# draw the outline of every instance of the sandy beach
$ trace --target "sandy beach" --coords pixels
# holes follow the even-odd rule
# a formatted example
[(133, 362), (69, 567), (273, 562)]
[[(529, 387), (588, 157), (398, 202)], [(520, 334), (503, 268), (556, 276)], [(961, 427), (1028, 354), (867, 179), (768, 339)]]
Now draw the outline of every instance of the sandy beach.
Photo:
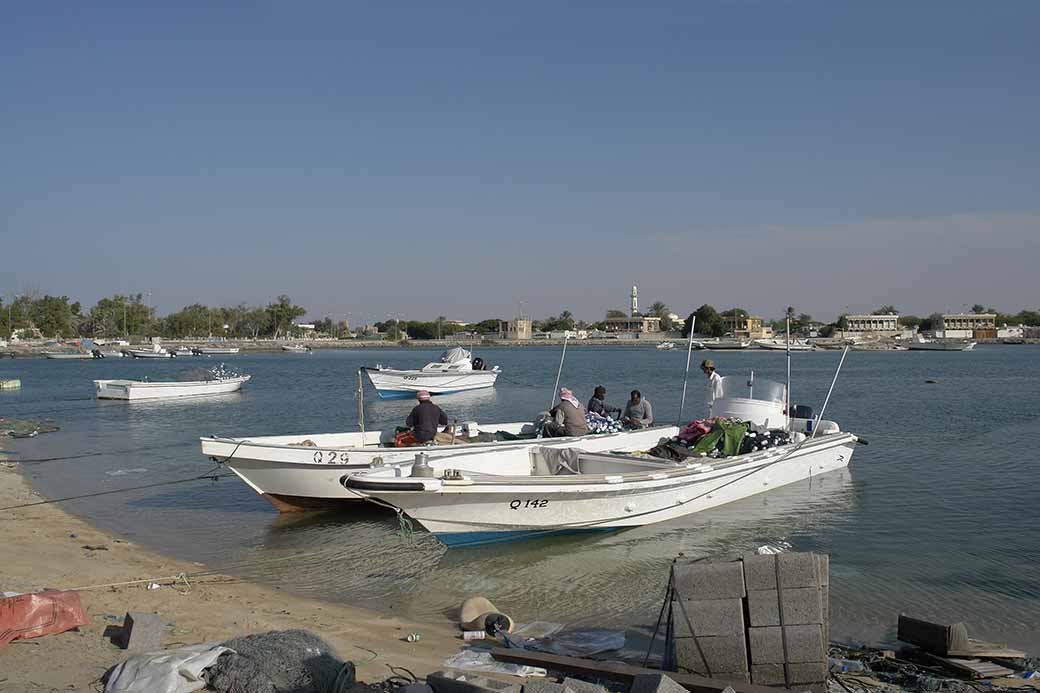
[[(4, 546), (0, 563), (0, 591), (31, 592), (46, 588), (78, 590), (91, 623), (75, 631), (15, 642), (0, 650), (0, 691), (100, 691), (98, 680), (106, 670), (127, 657), (102, 634), (108, 626), (121, 624), (125, 611), (159, 612), (169, 625), (163, 640), (165, 647), (227, 639), (239, 635), (276, 629), (303, 628), (317, 633), (332, 644), (342, 659), (356, 663), (359, 681), (379, 681), (391, 675), (387, 665), (404, 666), (418, 676), (440, 669), (444, 659), (464, 647), (459, 631), (450, 623), (417, 623), (381, 615), (371, 611), (298, 597), (270, 588), (219, 575), (188, 579), (188, 583), (158, 580), (163, 586), (147, 590), (147, 581), (124, 585), (112, 584), (166, 577), (206, 570), (201, 564), (172, 560), (102, 532), (63, 511), (56, 503), (2, 512)], [(0, 463), (0, 508), (42, 500), (11, 462)], [(414, 631), (422, 633), (419, 643), (407, 643), (405, 636)]]

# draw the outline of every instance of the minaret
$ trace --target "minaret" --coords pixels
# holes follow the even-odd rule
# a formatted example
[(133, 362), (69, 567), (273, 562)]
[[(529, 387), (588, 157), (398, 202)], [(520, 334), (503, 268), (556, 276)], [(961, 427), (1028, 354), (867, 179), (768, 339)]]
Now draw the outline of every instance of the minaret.
[(638, 308), (638, 302), (637, 287), (633, 284), (631, 295), (631, 316), (635, 317), (639, 315)]

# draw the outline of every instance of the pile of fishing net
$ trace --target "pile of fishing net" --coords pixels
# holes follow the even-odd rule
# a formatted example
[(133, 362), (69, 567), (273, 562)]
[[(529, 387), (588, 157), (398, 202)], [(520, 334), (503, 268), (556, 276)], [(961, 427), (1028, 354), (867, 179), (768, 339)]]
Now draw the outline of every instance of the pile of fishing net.
[(590, 433), (602, 434), (603, 433), (614, 433), (622, 431), (622, 423), (609, 417), (605, 417), (593, 412), (586, 412), (586, 423)]
[(355, 670), (353, 664), (341, 661), (327, 642), (309, 631), (295, 629), (255, 634), (234, 638), (220, 644), (232, 650), (221, 655), (213, 665), (206, 669), (207, 688), (226, 693), (343, 693), (355, 685)]
[(791, 433), (783, 429), (767, 429), (755, 426), (749, 422), (728, 418), (719, 417), (711, 419), (692, 421), (681, 430), (678, 435), (654, 447), (648, 453), (656, 457), (678, 461), (683, 461), (693, 457), (724, 458), (773, 448), (789, 444), (791, 440)]

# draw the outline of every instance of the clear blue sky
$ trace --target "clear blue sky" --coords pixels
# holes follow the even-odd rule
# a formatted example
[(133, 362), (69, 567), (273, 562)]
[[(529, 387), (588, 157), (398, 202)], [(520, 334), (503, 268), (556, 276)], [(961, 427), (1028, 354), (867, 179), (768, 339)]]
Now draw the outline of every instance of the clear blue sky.
[(905, 312), (927, 313), (980, 302), (1009, 310), (1040, 305), (1037, 276), (1040, 253), (1040, 2), (674, 2), (371, 3), (37, 2), (7, 4), (0, 31), (0, 292), (37, 289), (92, 301), (115, 292), (149, 292), (162, 313), (196, 301), (262, 303), (284, 292), (313, 312), (382, 319), (388, 313), (473, 319), (513, 314), (520, 299), (536, 318), (567, 308), (589, 320), (625, 303), (634, 282), (645, 304), (660, 298), (682, 314), (704, 302), (776, 316), (789, 304), (823, 318), (893, 302)]

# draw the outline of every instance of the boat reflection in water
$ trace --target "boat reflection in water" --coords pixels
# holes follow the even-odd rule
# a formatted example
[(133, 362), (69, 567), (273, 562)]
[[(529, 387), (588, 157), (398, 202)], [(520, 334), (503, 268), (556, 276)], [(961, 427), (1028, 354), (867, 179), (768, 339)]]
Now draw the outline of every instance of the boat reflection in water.
[(729, 557), (788, 540), (796, 550), (813, 550), (812, 536), (831, 533), (826, 525), (842, 525), (855, 507), (855, 488), (847, 468), (722, 506), (666, 522), (609, 533), (570, 534), (473, 548), (465, 551), (450, 550), (416, 525), (413, 535), (403, 537), (397, 514), (375, 508), (273, 517), (253, 565), (231, 572), (280, 585), (295, 584), (300, 591), (312, 594), (319, 590), (325, 599), (348, 602), (421, 618), (440, 618), (472, 594), (493, 595), (497, 602), (509, 604), (514, 619), (633, 626), (656, 616), (669, 564), (675, 555)]

